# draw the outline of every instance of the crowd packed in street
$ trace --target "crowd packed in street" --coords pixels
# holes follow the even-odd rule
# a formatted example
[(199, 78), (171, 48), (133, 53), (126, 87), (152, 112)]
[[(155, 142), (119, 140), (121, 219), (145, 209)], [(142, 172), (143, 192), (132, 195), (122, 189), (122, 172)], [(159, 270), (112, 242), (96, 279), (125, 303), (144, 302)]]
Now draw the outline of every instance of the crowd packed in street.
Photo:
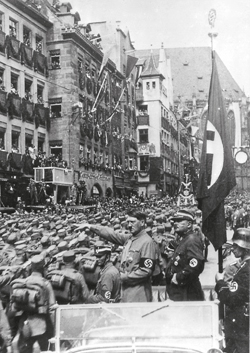
[[(57, 304), (81, 304), (131, 302), (171, 301), (205, 301), (204, 293), (199, 278), (205, 267), (210, 243), (201, 231), (202, 215), (197, 205), (187, 206), (177, 206), (176, 200), (168, 197), (162, 198), (147, 198), (143, 196), (139, 197), (100, 200), (90, 207), (56, 205), (29, 212), (21, 208), (12, 214), (3, 213), (0, 219), (0, 294), (1, 298), (0, 317), (2, 351), (11, 352), (14, 341), (20, 352), (32, 352), (34, 343), (38, 342), (42, 351), (48, 349), (48, 339), (54, 336), (54, 309)], [(249, 344), (248, 323), (250, 236), (247, 195), (237, 195), (233, 194), (226, 201), (225, 208), (228, 226), (234, 229), (232, 250), (238, 261), (226, 268), (224, 273), (215, 274), (215, 290), (217, 297), (226, 307), (225, 326), (226, 352), (248, 352)]]

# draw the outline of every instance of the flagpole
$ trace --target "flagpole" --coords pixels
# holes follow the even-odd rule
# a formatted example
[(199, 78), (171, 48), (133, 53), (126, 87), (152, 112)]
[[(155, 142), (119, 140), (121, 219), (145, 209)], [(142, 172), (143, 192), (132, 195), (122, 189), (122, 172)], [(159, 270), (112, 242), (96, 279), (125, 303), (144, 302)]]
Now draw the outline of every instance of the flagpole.
[[(214, 40), (218, 35), (219, 34), (215, 32), (214, 28), (216, 16), (216, 11), (213, 9), (212, 8), (209, 12), (208, 17), (208, 21), (210, 25), (211, 29), (210, 33), (208, 33), (208, 35), (211, 39), (211, 50), (212, 64), (215, 59), (214, 46)], [(223, 271), (223, 260), (222, 251), (222, 247), (221, 245), (218, 249), (218, 269), (219, 273), (222, 273)], [(213, 67), (213, 64), (212, 65)], [(225, 230), (226, 232), (226, 229)]]
[(100, 95), (105, 82), (107, 77), (107, 73), (106, 71), (105, 76), (103, 80), (102, 84), (99, 90), (96, 98), (94, 102), (93, 106), (91, 110), (92, 114), (95, 110), (95, 106)]
[(207, 34), (211, 39), (211, 50), (212, 60), (214, 56), (214, 40), (218, 35), (219, 34), (214, 31), (214, 27), (216, 16), (216, 11), (213, 9), (212, 8), (209, 12), (208, 17), (208, 21), (211, 27), (211, 32)]
[(111, 120), (115, 112), (122, 97), (124, 93), (126, 87), (124, 87), (120, 96), (111, 114), (108, 119), (106, 119), (104, 123), (101, 125), (104, 125), (107, 121)]

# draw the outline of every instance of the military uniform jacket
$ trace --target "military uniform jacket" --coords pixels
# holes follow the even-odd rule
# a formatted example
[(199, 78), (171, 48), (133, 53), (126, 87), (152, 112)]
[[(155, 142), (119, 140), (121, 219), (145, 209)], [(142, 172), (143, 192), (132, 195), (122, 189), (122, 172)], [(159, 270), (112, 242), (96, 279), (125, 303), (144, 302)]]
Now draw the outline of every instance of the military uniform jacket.
[[(166, 272), (167, 290), (170, 299), (176, 301), (188, 301), (203, 300), (203, 293), (199, 279), (199, 275), (203, 272), (204, 267), (203, 244), (200, 237), (195, 234), (192, 231), (182, 238), (177, 246), (171, 259), (167, 266)], [(176, 283), (171, 282), (175, 273), (176, 275)]]
[(69, 266), (65, 265), (65, 266), (62, 271), (65, 276), (72, 277), (71, 275), (73, 272), (73, 276), (75, 279), (75, 286), (73, 295), (74, 297), (74, 304), (80, 304), (85, 303), (89, 295), (89, 291), (84, 276), (79, 272), (73, 268), (72, 268)]
[[(19, 330), (21, 330), (24, 324), (24, 321), (28, 320), (30, 326), (31, 332), (31, 336), (38, 336), (44, 334), (44, 333), (49, 331), (50, 335), (51, 338), (53, 334), (53, 329), (52, 324), (54, 321), (54, 313), (48, 314), (32, 314), (24, 312), (19, 323)], [(54, 292), (50, 282), (44, 278), (43, 278), (41, 274), (37, 272), (33, 272), (29, 277), (39, 277), (43, 279), (44, 283), (44, 289), (45, 293), (44, 294), (48, 301), (48, 307), (50, 308), (54, 305), (56, 301), (55, 300)]]
[(243, 261), (233, 277), (231, 282), (228, 283), (222, 280), (218, 281), (215, 287), (220, 302), (226, 305), (225, 324), (225, 331), (227, 336), (237, 340), (249, 341), (249, 298), (250, 264), (250, 258), (245, 261)]
[(115, 302), (119, 300), (121, 283), (120, 276), (120, 274), (118, 270), (112, 263), (113, 262), (107, 262), (104, 267), (100, 272), (100, 276), (96, 287), (95, 294), (88, 297), (87, 303), (111, 302)]
[(119, 245), (124, 245), (124, 246), (121, 258), (121, 283), (122, 281), (121, 290), (121, 302), (145, 302), (152, 301), (152, 293), (151, 278), (155, 260), (155, 246), (153, 241), (144, 229), (135, 236), (125, 233), (115, 233), (114, 230), (108, 227), (98, 226), (91, 226), (97, 234), (107, 240)]

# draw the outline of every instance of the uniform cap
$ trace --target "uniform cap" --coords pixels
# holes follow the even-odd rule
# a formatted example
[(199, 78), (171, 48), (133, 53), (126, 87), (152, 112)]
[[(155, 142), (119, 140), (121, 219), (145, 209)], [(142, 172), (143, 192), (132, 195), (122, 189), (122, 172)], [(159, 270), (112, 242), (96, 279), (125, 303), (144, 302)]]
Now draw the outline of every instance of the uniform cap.
[(111, 246), (107, 244), (102, 241), (97, 241), (94, 246), (95, 256), (100, 257), (104, 255), (105, 254), (111, 254)]
[(19, 255), (25, 253), (27, 249), (27, 245), (25, 244), (20, 244), (15, 247), (15, 248), (17, 255)]
[(66, 251), (63, 255), (63, 260), (65, 263), (69, 263), (74, 261), (76, 256), (75, 255), (74, 251), (70, 250)]
[(42, 255), (34, 255), (31, 259), (31, 264), (32, 270), (39, 270), (43, 269), (45, 263), (44, 258)]
[(58, 245), (58, 250), (59, 252), (63, 251), (68, 250), (68, 243), (65, 241), (61, 241)]
[(53, 237), (57, 235), (57, 234), (56, 230), (54, 230), (49, 233), (49, 237)]
[(169, 222), (168, 221), (165, 225), (165, 230), (167, 231), (171, 231), (172, 227), (172, 224)]
[(13, 233), (9, 235), (7, 239), (7, 243), (10, 244), (14, 244), (18, 239), (17, 240), (17, 235), (14, 233)]
[(59, 252), (57, 246), (53, 244), (48, 248), (48, 253), (52, 256), (53, 256)]
[(0, 232), (0, 236), (2, 236), (5, 232), (6, 234), (6, 228), (5, 227), (1, 229)]
[(164, 225), (160, 226), (157, 226), (157, 233), (164, 233), (165, 229)]
[(47, 236), (43, 236), (40, 241), (42, 245), (50, 244), (49, 243), (49, 238)]
[(15, 247), (19, 246), (20, 245), (24, 245), (28, 242), (27, 241), (26, 239), (24, 239), (16, 241), (14, 245), (15, 245)]
[(172, 218), (175, 221), (180, 221), (185, 220), (193, 222), (194, 221), (194, 217), (192, 213), (190, 211), (186, 210), (180, 210), (174, 214)]
[(59, 237), (64, 237), (66, 234), (66, 230), (64, 229), (60, 229), (57, 234), (58, 234)]

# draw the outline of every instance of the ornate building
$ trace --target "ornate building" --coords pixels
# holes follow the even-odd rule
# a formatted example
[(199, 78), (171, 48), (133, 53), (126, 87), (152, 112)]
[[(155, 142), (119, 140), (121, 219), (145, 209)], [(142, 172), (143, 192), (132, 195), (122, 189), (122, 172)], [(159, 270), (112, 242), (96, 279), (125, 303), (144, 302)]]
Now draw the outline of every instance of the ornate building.
[(137, 132), (138, 154), (138, 175), (139, 193), (143, 193), (148, 196), (156, 195), (160, 196), (166, 194), (172, 196), (177, 194), (181, 180), (184, 174), (184, 167), (182, 158), (188, 155), (188, 140), (186, 137), (186, 129), (180, 121), (177, 112), (174, 111), (171, 65), (170, 61), (163, 47), (159, 50), (144, 50), (136, 51), (136, 55), (139, 59), (137, 65), (136, 101), (137, 107)]
[(48, 152), (48, 76), (46, 36), (48, 30), (52, 25), (47, 15), (47, 10), (45, 6), (38, 7), (22, 1), (4, 0), (0, 4), (0, 162), (0, 178), (1, 206), (15, 206), (17, 198), (24, 195), (30, 179), (33, 175), (34, 152)]

